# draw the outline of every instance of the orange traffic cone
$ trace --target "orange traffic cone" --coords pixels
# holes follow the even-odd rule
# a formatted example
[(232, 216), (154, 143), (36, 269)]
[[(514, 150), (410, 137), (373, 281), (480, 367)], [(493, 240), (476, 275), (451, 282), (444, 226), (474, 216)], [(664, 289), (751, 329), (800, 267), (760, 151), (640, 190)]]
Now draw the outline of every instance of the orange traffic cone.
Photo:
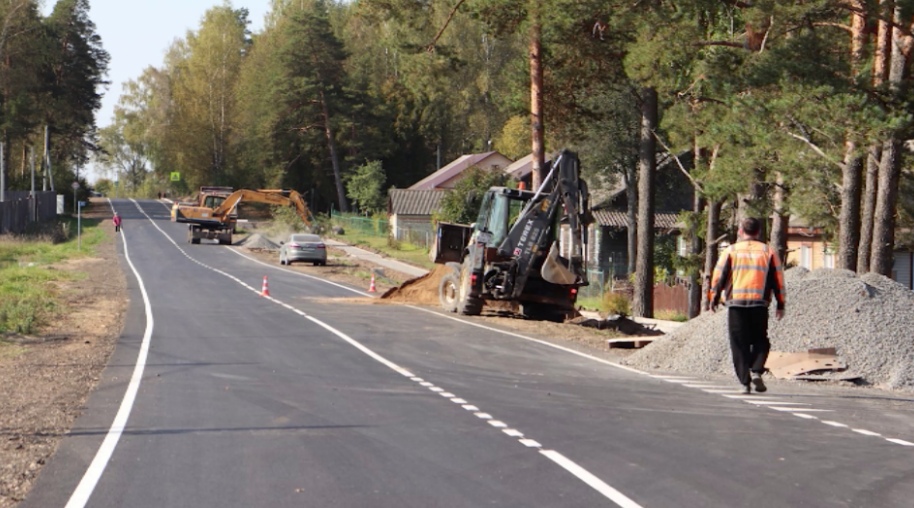
[(268, 297), (270, 296), (268, 284), (268, 280), (267, 276), (264, 276), (263, 280), (261, 296)]
[(376, 275), (372, 274), (369, 287), (368, 292), (372, 293), (376, 292), (375, 276)]

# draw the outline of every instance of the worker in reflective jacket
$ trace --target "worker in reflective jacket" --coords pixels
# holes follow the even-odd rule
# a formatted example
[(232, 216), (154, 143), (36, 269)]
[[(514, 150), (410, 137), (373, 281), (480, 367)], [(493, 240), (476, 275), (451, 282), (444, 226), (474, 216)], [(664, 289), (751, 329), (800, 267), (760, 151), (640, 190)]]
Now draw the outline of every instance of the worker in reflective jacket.
[(746, 393), (750, 393), (753, 385), (758, 393), (768, 390), (762, 379), (770, 347), (768, 332), (769, 307), (773, 296), (776, 301), (776, 319), (782, 319), (785, 308), (785, 290), (783, 272), (776, 251), (758, 240), (762, 224), (757, 218), (747, 218), (741, 222), (738, 235), (740, 240), (724, 250), (714, 270), (709, 298), (709, 306), (712, 313), (723, 298), (728, 309), (728, 323), (731, 351), (736, 374)]

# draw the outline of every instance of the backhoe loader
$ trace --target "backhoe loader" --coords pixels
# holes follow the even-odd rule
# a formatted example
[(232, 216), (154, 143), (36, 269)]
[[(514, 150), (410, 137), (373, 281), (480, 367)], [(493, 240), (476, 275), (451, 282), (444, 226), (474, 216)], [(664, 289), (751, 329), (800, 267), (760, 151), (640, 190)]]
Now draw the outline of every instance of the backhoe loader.
[(202, 187), (197, 203), (193, 205), (178, 204), (174, 212), (174, 221), (188, 224), (187, 242), (198, 245), (203, 238), (218, 240), (219, 244), (230, 245), (237, 221), (237, 205), (242, 202), (255, 202), (294, 207), (305, 224), (311, 226), (311, 213), (301, 195), (293, 190), (266, 189), (254, 190), (242, 189), (227, 193), (225, 187)]
[[(560, 153), (540, 188), (534, 191), (496, 187), (490, 188), (483, 197), (478, 219), (473, 226), (439, 223), (432, 255), (433, 261), (453, 268), (440, 280), (439, 299), (444, 309), (466, 315), (479, 315), (486, 300), (516, 302), (525, 316), (535, 319), (561, 321), (575, 313), (574, 307), (579, 288), (588, 284), (586, 271), (589, 213), (587, 184), (579, 176), (579, 161), (576, 154), (567, 150)], [(558, 235), (564, 224), (571, 234)], [(564, 248), (559, 244), (560, 235), (568, 239)]]

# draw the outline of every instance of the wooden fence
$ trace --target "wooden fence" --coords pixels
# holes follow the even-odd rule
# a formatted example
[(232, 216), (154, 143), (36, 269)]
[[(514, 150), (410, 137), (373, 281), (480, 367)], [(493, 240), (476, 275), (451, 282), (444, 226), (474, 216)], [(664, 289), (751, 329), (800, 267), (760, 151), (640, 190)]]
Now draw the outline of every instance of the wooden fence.
[(30, 223), (51, 220), (57, 216), (57, 193), (53, 191), (36, 192), (34, 198), (30, 196), (30, 191), (6, 191), (4, 196), (5, 200), (0, 203), (0, 234), (20, 234), (24, 232)]
[(689, 292), (688, 285), (684, 284), (677, 284), (672, 286), (663, 283), (654, 285), (653, 292), (653, 307), (655, 312), (659, 310), (672, 310), (683, 314), (688, 315), (689, 305)]

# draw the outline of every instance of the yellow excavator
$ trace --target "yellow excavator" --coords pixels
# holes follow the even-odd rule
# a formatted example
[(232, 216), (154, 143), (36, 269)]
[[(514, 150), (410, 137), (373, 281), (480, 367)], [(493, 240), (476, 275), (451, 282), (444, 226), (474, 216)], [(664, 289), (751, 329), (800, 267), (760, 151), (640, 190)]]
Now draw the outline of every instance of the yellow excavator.
[(305, 225), (310, 226), (312, 219), (310, 211), (302, 196), (294, 190), (268, 189), (251, 190), (243, 189), (233, 191), (225, 187), (202, 187), (197, 202), (193, 204), (176, 203), (172, 211), (172, 218), (175, 222), (188, 223), (187, 243), (199, 244), (202, 238), (218, 240), (220, 245), (230, 245), (237, 221), (237, 205), (242, 202), (256, 202), (284, 206), (291, 206), (295, 208)]

